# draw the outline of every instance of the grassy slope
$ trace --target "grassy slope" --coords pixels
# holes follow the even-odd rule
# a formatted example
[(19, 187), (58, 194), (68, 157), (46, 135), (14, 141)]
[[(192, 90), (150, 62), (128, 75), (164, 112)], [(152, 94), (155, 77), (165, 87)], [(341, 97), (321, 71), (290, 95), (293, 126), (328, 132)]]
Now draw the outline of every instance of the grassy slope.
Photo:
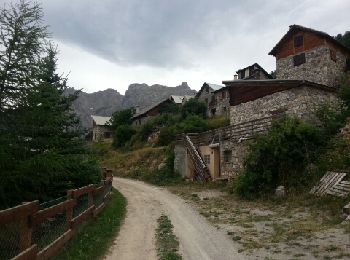
[(137, 178), (141, 175), (147, 175), (156, 171), (161, 163), (164, 163), (166, 159), (166, 147), (148, 147), (135, 150), (131, 151), (124, 151), (112, 149), (111, 144), (105, 144), (92, 144), (92, 147), (95, 152), (98, 155), (100, 163), (104, 166), (109, 168), (113, 170), (114, 175), (122, 177)]
[(76, 260), (83, 259), (98, 259), (102, 258), (114, 239), (119, 229), (126, 212), (126, 199), (114, 188), (112, 198), (108, 203), (106, 207), (95, 220), (92, 219), (84, 223), (78, 231), (68, 243), (67, 245), (60, 250), (54, 258), (55, 259), (72, 259)]

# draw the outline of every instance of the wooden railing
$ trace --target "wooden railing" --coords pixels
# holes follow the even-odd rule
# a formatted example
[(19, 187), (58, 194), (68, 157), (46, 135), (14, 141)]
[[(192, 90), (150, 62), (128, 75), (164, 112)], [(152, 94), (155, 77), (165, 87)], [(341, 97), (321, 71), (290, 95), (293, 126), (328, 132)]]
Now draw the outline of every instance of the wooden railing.
[(201, 181), (210, 179), (210, 175), (209, 170), (207, 166), (200, 155), (197, 149), (191, 140), (189, 136), (185, 135), (184, 137), (186, 144), (187, 149), (189, 153), (193, 163), (195, 172), (194, 173), (194, 180), (196, 180)]
[[(100, 187), (93, 184), (77, 189), (67, 191), (67, 195), (65, 200), (48, 208), (40, 209), (39, 201), (27, 202), (15, 207), (0, 211), (0, 239), (6, 239), (7, 235), (10, 242), (6, 241), (6, 248), (0, 247), (1, 250), (8, 250), (7, 254), (0, 251), (0, 259), (47, 259), (66, 243), (72, 236), (78, 224), (85, 220), (96, 216), (102, 211), (105, 206), (107, 201), (111, 198), (112, 175), (112, 171), (104, 168)], [(53, 233), (54, 222), (60, 222), (60, 229), (61, 233), (56, 237)], [(83, 201), (83, 197), (88, 198)]]

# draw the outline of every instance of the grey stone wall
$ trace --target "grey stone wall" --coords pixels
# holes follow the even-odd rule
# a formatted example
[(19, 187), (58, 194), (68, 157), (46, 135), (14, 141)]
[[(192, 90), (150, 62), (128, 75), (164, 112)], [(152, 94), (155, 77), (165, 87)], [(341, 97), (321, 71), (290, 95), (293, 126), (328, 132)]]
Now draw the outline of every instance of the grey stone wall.
[(215, 103), (214, 104), (210, 104), (208, 108), (209, 109), (208, 113), (210, 118), (211, 117), (214, 115), (211, 112), (214, 107), (216, 111), (215, 114), (215, 116), (224, 116), (227, 118), (229, 118), (230, 103), (228, 102), (230, 101), (229, 94), (227, 90), (222, 90), (225, 91), (225, 98), (222, 98), (222, 91), (220, 91), (214, 94), (215, 99)]
[(187, 156), (187, 152), (185, 147), (181, 144), (176, 144), (174, 150), (175, 155), (174, 162), (174, 168), (175, 172), (177, 172), (183, 177), (187, 176), (186, 175)]
[(104, 136), (105, 133), (111, 133), (111, 131), (109, 127), (107, 126), (94, 126), (93, 129), (93, 135), (92, 140), (97, 142), (102, 141), (105, 139)]
[(322, 46), (311, 49), (305, 52), (306, 62), (298, 66), (294, 66), (293, 59), (293, 55), (289, 56), (285, 58), (278, 59), (276, 62), (276, 75), (277, 79), (293, 79), (306, 80), (317, 83), (325, 85), (332, 87), (336, 87), (341, 81), (344, 75), (344, 71), (346, 66), (346, 58), (341, 52), (337, 51), (336, 54), (336, 61), (332, 61), (330, 54), (330, 48), (327, 46)]
[(284, 113), (308, 120), (314, 119), (314, 112), (319, 106), (326, 103), (330, 103), (335, 106), (339, 106), (339, 101), (335, 94), (335, 93), (324, 90), (303, 86), (291, 89), (272, 94), (255, 100), (230, 107), (230, 124), (233, 125), (270, 116), (279, 113)]
[[(248, 140), (247, 140), (240, 142), (233, 142), (229, 140), (224, 140), (220, 145), (220, 164), (221, 176), (231, 178), (233, 178), (238, 175), (243, 168), (243, 165), (246, 154), (247, 154)], [(231, 151), (232, 155), (229, 161), (227, 162), (224, 161), (224, 152), (227, 151)]]

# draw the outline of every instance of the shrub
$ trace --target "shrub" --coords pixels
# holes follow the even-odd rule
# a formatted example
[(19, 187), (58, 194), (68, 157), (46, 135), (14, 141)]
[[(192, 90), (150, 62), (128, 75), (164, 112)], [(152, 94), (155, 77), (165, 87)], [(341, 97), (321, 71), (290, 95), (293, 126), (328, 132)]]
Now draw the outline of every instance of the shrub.
[(160, 146), (165, 146), (171, 144), (175, 139), (176, 133), (174, 128), (172, 127), (164, 127), (162, 128), (161, 129), (158, 138), (157, 145)]
[(250, 144), (245, 162), (245, 170), (238, 178), (235, 187), (236, 192), (243, 197), (250, 198), (273, 193), (275, 189), (278, 185), (284, 185), (287, 189), (293, 187), (297, 188), (306, 185), (310, 176), (306, 174), (306, 169), (309, 164), (315, 161), (320, 152), (319, 147), (322, 147), (326, 142), (324, 134), (319, 128), (295, 118), (285, 118), (273, 123), (271, 127), (265, 135), (260, 135)]
[(191, 133), (202, 132), (208, 130), (208, 125), (206, 120), (205, 120), (201, 117), (197, 115), (189, 115), (181, 122), (176, 126), (176, 131), (179, 133)]
[(123, 147), (129, 142), (131, 138), (136, 132), (134, 128), (130, 125), (119, 125), (114, 133), (113, 144), (113, 146), (117, 148), (119, 147)]
[(183, 105), (181, 110), (181, 114), (183, 118), (185, 118), (189, 115), (197, 115), (203, 117), (201, 118), (206, 118), (207, 110), (207, 105), (203, 102), (197, 100), (199, 99), (192, 98)]

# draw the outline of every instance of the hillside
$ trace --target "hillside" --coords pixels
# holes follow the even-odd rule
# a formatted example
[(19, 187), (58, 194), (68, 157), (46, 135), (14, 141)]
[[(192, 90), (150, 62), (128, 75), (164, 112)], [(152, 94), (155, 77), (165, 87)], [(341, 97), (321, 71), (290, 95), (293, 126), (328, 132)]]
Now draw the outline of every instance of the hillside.
[[(86, 128), (90, 127), (92, 123), (91, 120), (91, 115), (111, 116), (113, 112), (126, 108), (137, 106), (141, 108), (147, 107), (164, 99), (171, 95), (189, 95), (197, 93), (189, 87), (185, 81), (181, 85), (174, 87), (169, 87), (157, 84), (150, 86), (146, 84), (131, 84), (125, 94), (125, 96), (120, 94), (117, 90), (109, 89), (92, 93), (81, 92), (78, 98), (73, 105), (73, 109), (78, 115), (81, 121), (81, 125)], [(69, 89), (68, 93), (74, 91), (73, 89)]]

